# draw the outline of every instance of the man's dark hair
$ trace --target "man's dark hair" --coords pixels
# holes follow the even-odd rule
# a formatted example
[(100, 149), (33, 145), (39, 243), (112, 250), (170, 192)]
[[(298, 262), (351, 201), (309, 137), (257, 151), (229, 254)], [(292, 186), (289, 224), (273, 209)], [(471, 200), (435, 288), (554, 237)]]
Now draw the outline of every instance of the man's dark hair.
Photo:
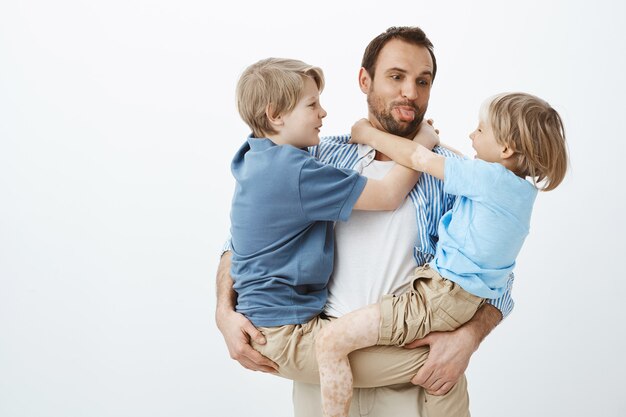
[(399, 39), (411, 44), (422, 46), (426, 48), (431, 56), (433, 63), (433, 72), (432, 77), (434, 81), (437, 69), (437, 65), (432, 43), (427, 37), (423, 30), (418, 27), (410, 27), (405, 26), (401, 27), (390, 27), (371, 41), (366, 48), (363, 56), (361, 65), (368, 73), (373, 80), (375, 73), (375, 67), (378, 56), (380, 52), (386, 43), (393, 39)]

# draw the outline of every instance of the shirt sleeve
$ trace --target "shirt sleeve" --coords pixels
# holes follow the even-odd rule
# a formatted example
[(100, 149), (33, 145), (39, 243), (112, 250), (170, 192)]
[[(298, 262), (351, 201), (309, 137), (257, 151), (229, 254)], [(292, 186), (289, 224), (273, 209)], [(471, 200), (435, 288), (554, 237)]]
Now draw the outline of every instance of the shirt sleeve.
[(487, 302), (497, 308), (501, 312), (503, 320), (511, 313), (514, 307), (514, 301), (511, 294), (514, 281), (514, 274), (510, 273), (507, 283), (505, 293), (504, 291), (503, 295), (496, 299), (488, 299)]
[(230, 251), (232, 251), (232, 246), (231, 237), (229, 237), (225, 242), (220, 253), (220, 257), (223, 256), (224, 253)]
[(323, 164), (312, 158), (304, 163), (300, 171), (299, 185), (300, 199), (303, 212), (306, 218), (313, 221), (335, 221), (339, 220), (346, 221), (349, 217), (354, 205), (364, 189), (367, 179), (351, 169), (342, 169)]
[(447, 193), (466, 197), (478, 201), (490, 194), (494, 184), (502, 174), (504, 168), (499, 164), (486, 162), (481, 160), (477, 160), (450, 158), (446, 158), (444, 172), (444, 191)]

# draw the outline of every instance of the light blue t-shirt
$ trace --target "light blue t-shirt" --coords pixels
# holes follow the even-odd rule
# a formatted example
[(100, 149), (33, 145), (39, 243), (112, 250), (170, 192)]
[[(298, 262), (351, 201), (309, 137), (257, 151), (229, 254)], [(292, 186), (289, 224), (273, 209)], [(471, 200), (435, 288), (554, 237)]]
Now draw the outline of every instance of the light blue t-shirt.
[(368, 179), (351, 170), (335, 168), (321, 163), (306, 151), (289, 145), (276, 146), (270, 139), (249, 138), (233, 158), (231, 169), (237, 182), (231, 209), (232, 263), (231, 272), (237, 297), (237, 311), (247, 316), (255, 326), (273, 326), (305, 323), (322, 311), (327, 298), (327, 285), (333, 268), (334, 248), (334, 221), (347, 220)]
[(532, 208), (537, 194), (537, 188), (528, 181), (517, 176), (500, 164), (487, 162), (480, 160), (445, 158), (444, 192), (459, 196), (451, 210), (444, 214), (439, 224), (439, 240), (435, 256), (431, 265), (442, 276), (458, 284), (468, 292), (484, 298), (499, 298), (505, 291), (509, 274), (514, 268), (516, 258), (529, 231)]

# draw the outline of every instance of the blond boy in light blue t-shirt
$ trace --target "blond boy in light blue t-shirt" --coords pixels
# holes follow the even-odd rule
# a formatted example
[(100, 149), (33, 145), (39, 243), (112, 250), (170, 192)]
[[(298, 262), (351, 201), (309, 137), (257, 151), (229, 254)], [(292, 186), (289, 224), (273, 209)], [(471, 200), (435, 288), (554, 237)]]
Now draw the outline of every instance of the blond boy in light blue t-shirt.
[[(316, 338), (315, 348), (319, 369), (324, 416), (347, 416), (352, 394), (352, 375), (347, 355), (352, 351), (374, 345), (403, 345), (434, 331), (452, 331), (471, 319), (486, 298), (497, 298), (504, 292), (508, 276), (514, 267), (516, 258), (528, 233), (532, 208), (538, 189), (548, 191), (557, 187), (563, 179), (567, 168), (567, 154), (563, 124), (557, 112), (542, 99), (525, 93), (499, 94), (487, 100), (481, 108), (478, 127), (470, 136), (477, 157), (473, 160), (442, 157), (417, 144), (376, 129), (364, 118), (353, 126), (352, 141), (369, 145), (407, 167), (427, 173), (444, 181), (444, 192), (458, 196), (454, 207), (442, 217), (439, 226), (439, 240), (433, 262), (416, 269), (413, 276), (412, 290), (400, 296), (385, 296), (381, 302), (350, 313), (334, 321), (320, 331)], [(417, 136), (436, 136), (435, 130), (424, 122)]]

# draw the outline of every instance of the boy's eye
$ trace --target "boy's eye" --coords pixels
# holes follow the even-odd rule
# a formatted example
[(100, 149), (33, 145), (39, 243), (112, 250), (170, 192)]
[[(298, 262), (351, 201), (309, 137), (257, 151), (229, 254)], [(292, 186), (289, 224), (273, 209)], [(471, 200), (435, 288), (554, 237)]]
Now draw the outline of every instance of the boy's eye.
[(397, 74), (394, 74), (389, 77), (392, 78), (394, 80), (398, 80), (402, 77), (401, 76)]

